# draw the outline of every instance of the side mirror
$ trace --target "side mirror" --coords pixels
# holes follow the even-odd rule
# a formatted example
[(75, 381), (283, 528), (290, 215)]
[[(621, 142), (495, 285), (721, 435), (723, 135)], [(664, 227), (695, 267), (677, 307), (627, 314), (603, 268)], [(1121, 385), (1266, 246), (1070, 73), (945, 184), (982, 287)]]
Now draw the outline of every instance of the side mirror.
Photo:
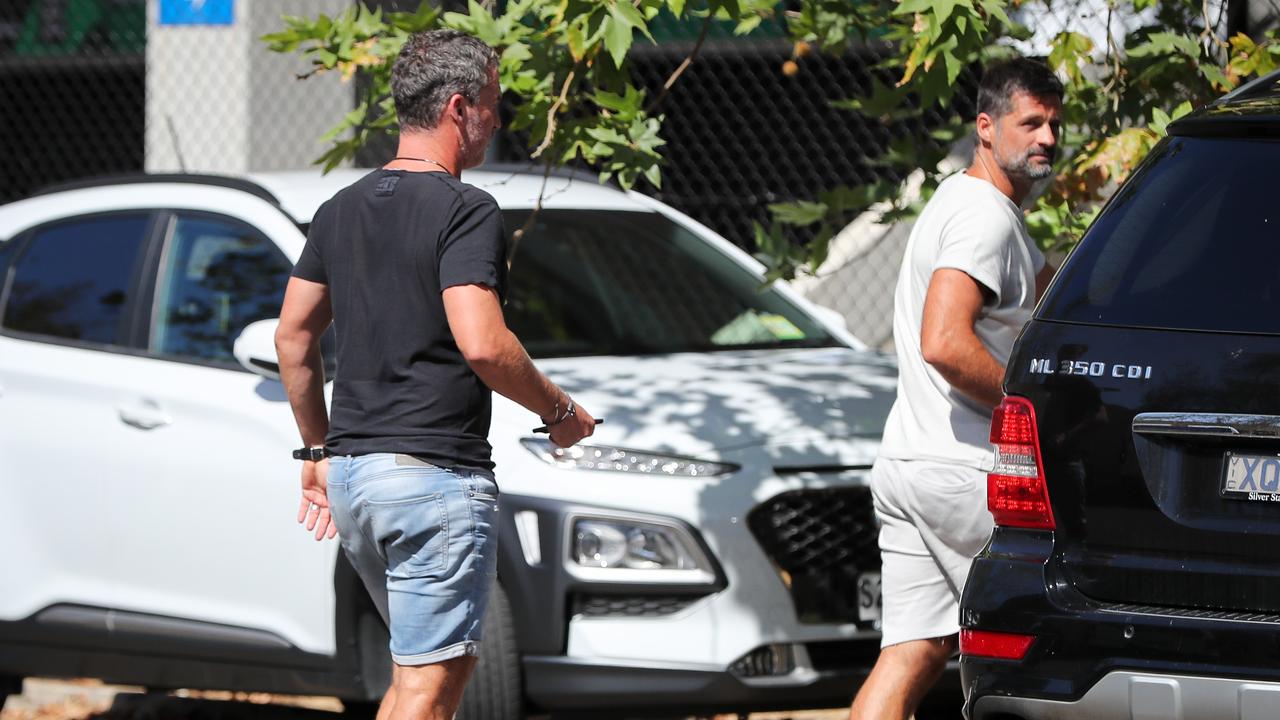
[(279, 363), (274, 342), (275, 333), (279, 323), (277, 318), (255, 321), (245, 327), (233, 343), (233, 355), (240, 364), (251, 372), (272, 380), (280, 380)]

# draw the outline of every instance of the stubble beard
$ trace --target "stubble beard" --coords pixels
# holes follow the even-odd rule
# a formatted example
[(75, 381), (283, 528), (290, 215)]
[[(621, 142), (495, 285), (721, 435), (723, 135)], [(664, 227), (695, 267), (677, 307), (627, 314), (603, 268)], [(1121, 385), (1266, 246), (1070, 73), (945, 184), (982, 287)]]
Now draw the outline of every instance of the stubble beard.
[(463, 168), (473, 168), (483, 163), (488, 145), (494, 135), (491, 131), (486, 133), (483, 123), (476, 117), (472, 116), (467, 119), (464, 130), (462, 148)]
[[(1007, 177), (1036, 181), (1050, 177), (1053, 173), (1053, 163), (1056, 156), (1056, 148), (1036, 145), (1026, 149), (1015, 158), (1010, 158), (995, 152), (991, 153), (1000, 167)], [(998, 128), (996, 134), (996, 143), (1000, 144), (1001, 134)], [(1044, 158), (1044, 163), (1033, 163), (1032, 158)]]

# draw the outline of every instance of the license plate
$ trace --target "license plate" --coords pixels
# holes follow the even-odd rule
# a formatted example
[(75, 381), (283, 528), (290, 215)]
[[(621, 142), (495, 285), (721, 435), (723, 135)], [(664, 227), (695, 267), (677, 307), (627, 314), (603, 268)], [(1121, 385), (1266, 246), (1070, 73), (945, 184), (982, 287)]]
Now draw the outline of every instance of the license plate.
[(1224, 468), (1221, 485), (1221, 496), (1226, 499), (1266, 502), (1280, 502), (1280, 455), (1239, 454), (1228, 451), (1225, 457)]
[(878, 628), (882, 615), (881, 578), (880, 572), (864, 572), (859, 575), (857, 580), (858, 596), (858, 617), (860, 622), (874, 623)]

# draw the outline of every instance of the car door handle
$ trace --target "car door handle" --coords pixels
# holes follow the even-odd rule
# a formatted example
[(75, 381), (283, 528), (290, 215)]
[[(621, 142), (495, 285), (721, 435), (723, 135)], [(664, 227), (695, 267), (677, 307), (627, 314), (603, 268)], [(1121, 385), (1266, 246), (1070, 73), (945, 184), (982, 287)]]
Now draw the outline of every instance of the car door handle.
[(154, 400), (144, 399), (134, 403), (129, 403), (117, 407), (122, 422), (133, 427), (144, 430), (149, 430), (172, 423), (172, 417)]
[(1172, 413), (1150, 412), (1137, 415), (1132, 422), (1132, 428), (1135, 433), (1150, 435), (1170, 435), (1235, 438), (1280, 438), (1280, 416), (1219, 413)]

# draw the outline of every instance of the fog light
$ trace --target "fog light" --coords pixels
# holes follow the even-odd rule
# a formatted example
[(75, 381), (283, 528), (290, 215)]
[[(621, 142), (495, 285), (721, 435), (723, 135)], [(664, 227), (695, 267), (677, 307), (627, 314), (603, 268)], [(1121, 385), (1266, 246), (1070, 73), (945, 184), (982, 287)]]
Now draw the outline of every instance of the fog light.
[(739, 677), (748, 678), (771, 677), (788, 675), (795, 670), (795, 658), (791, 645), (783, 644), (775, 644), (760, 647), (748, 653), (733, 663), (730, 668), (731, 672)]

